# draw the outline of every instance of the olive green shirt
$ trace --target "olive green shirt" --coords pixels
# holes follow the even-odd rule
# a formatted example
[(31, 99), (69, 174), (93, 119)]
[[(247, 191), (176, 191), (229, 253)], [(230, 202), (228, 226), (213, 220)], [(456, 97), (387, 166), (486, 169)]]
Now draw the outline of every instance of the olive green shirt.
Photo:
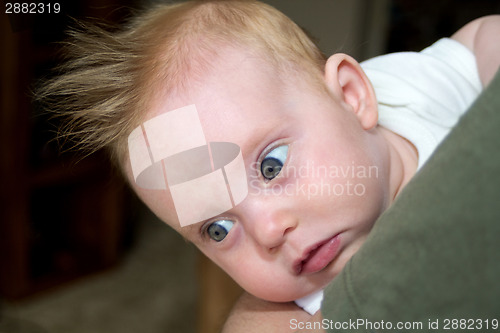
[(500, 220), (500, 76), (497, 72), (496, 78), (479, 97), (428, 161), (402, 192), (395, 202), (377, 221), (367, 241), (325, 291), (325, 297), (322, 305), (323, 327), (330, 332), (367, 332), (371, 331), (418, 332), (500, 332)]

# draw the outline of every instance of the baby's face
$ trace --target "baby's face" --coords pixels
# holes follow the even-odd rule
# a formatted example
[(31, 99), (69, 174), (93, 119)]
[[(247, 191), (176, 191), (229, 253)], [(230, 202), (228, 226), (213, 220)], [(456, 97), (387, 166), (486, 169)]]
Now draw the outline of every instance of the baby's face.
[(276, 72), (255, 58), (235, 51), (227, 51), (223, 61), (218, 64), (216, 72), (206, 75), (192, 91), (181, 98), (160, 100), (157, 109), (151, 112), (148, 118), (191, 104), (196, 105), (207, 142), (219, 141), (235, 143), (241, 147), (247, 174), (249, 192), (244, 201), (232, 209), (205, 221), (184, 227), (180, 226), (168, 191), (135, 189), (144, 202), (162, 219), (194, 244), (251, 294), (270, 301), (289, 301), (302, 297), (323, 287), (330, 282), (362, 244), (376, 219), (387, 206), (388, 181), (383, 160), (377, 149), (377, 137), (363, 128), (346, 103), (336, 100), (324, 92), (313, 93), (314, 87), (290, 75), (289, 82), (281, 82)]

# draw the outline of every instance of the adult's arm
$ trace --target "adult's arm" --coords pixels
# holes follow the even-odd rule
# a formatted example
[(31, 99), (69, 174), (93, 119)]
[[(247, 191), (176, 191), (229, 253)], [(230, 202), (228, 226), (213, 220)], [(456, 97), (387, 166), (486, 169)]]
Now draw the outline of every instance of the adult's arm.
[[(408, 325), (409, 329), (396, 329), (402, 331), (459, 331), (464, 327), (478, 331), (500, 331), (500, 240), (500, 77), (498, 73), (487, 88), (453, 130), (422, 169), (408, 185), (395, 202), (378, 220), (363, 247), (353, 256), (344, 269), (326, 289), (322, 309), (323, 316), (331, 321), (328, 330), (333, 332), (348, 331), (390, 331), (388, 324), (394, 329), (398, 323)], [(346, 323), (359, 325), (341, 326)]]
[(248, 333), (260, 333), (265, 332), (282, 333), (297, 332), (299, 327), (294, 326), (294, 322), (298, 325), (311, 319), (311, 316), (300, 308), (294, 302), (282, 303), (275, 303), (262, 300), (245, 292), (240, 298), (233, 309), (224, 326), (223, 333), (237, 333), (241, 332)]

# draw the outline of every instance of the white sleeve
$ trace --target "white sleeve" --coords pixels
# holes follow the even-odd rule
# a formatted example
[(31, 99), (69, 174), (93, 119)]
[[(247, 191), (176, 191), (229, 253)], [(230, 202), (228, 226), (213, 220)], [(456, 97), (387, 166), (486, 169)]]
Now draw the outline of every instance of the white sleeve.
[(323, 290), (319, 290), (319, 291), (296, 300), (295, 301), (296, 304), (304, 310), (310, 314), (313, 315), (318, 311), (319, 311), (321, 306), (321, 301), (322, 303), (324, 293)]
[(424, 111), (426, 116), (433, 117), (432, 106), (436, 106), (440, 110), (446, 110), (447, 114), (439, 118), (449, 119), (451, 115), (465, 111), (482, 90), (482, 85), (480, 80), (474, 55), (470, 50), (457, 41), (447, 38), (443, 38), (421, 52), (400, 52), (377, 57), (362, 63), (363, 68), (373, 84), (380, 104), (398, 105), (403, 104), (422, 104), (422, 100), (428, 99), (429, 106)]
[(447, 38), (443, 38), (421, 52), (407, 52), (395, 53), (377, 57), (364, 62), (362, 66), (374, 87), (379, 107), (379, 123), (414, 143), (420, 142), (419, 154), (423, 157), (419, 162), (420, 166), (427, 159), (435, 148), (477, 97), (483, 88), (480, 80), (475, 57), (469, 49), (457, 41)]

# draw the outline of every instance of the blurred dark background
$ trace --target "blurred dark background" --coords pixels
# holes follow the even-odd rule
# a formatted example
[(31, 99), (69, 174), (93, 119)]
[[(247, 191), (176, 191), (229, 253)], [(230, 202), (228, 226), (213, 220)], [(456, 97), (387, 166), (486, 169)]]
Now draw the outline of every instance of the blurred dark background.
[[(5, 14), (10, 2), (2, 2), (0, 41), (0, 287), (0, 332), (94, 332), (204, 332), (217, 331), (205, 322), (215, 315), (203, 313), (204, 302), (199, 299), (209, 297), (203, 290), (211, 286), (200, 282), (209, 280), (204, 261), (195, 250), (148, 212), (129, 190), (102, 152), (83, 158), (78, 153), (62, 152), (55, 138), (57, 125), (31, 101), (31, 90), (40, 79), (54, 75), (52, 69), (61, 59), (58, 42), (64, 40), (66, 28), (73, 23), (72, 18), (119, 23), (127, 19), (131, 9), (146, 5), (146, 0), (76, 0), (47, 3), (41, 0), (45, 13), (22, 14)], [(489, 14), (500, 14), (500, 1), (491, 0), (267, 0), (287, 14), (313, 36), (326, 54), (342, 51), (351, 54), (360, 61), (387, 52), (420, 50), (441, 37), (448, 36), (472, 19)], [(211, 309), (219, 303), (211, 302)]]

